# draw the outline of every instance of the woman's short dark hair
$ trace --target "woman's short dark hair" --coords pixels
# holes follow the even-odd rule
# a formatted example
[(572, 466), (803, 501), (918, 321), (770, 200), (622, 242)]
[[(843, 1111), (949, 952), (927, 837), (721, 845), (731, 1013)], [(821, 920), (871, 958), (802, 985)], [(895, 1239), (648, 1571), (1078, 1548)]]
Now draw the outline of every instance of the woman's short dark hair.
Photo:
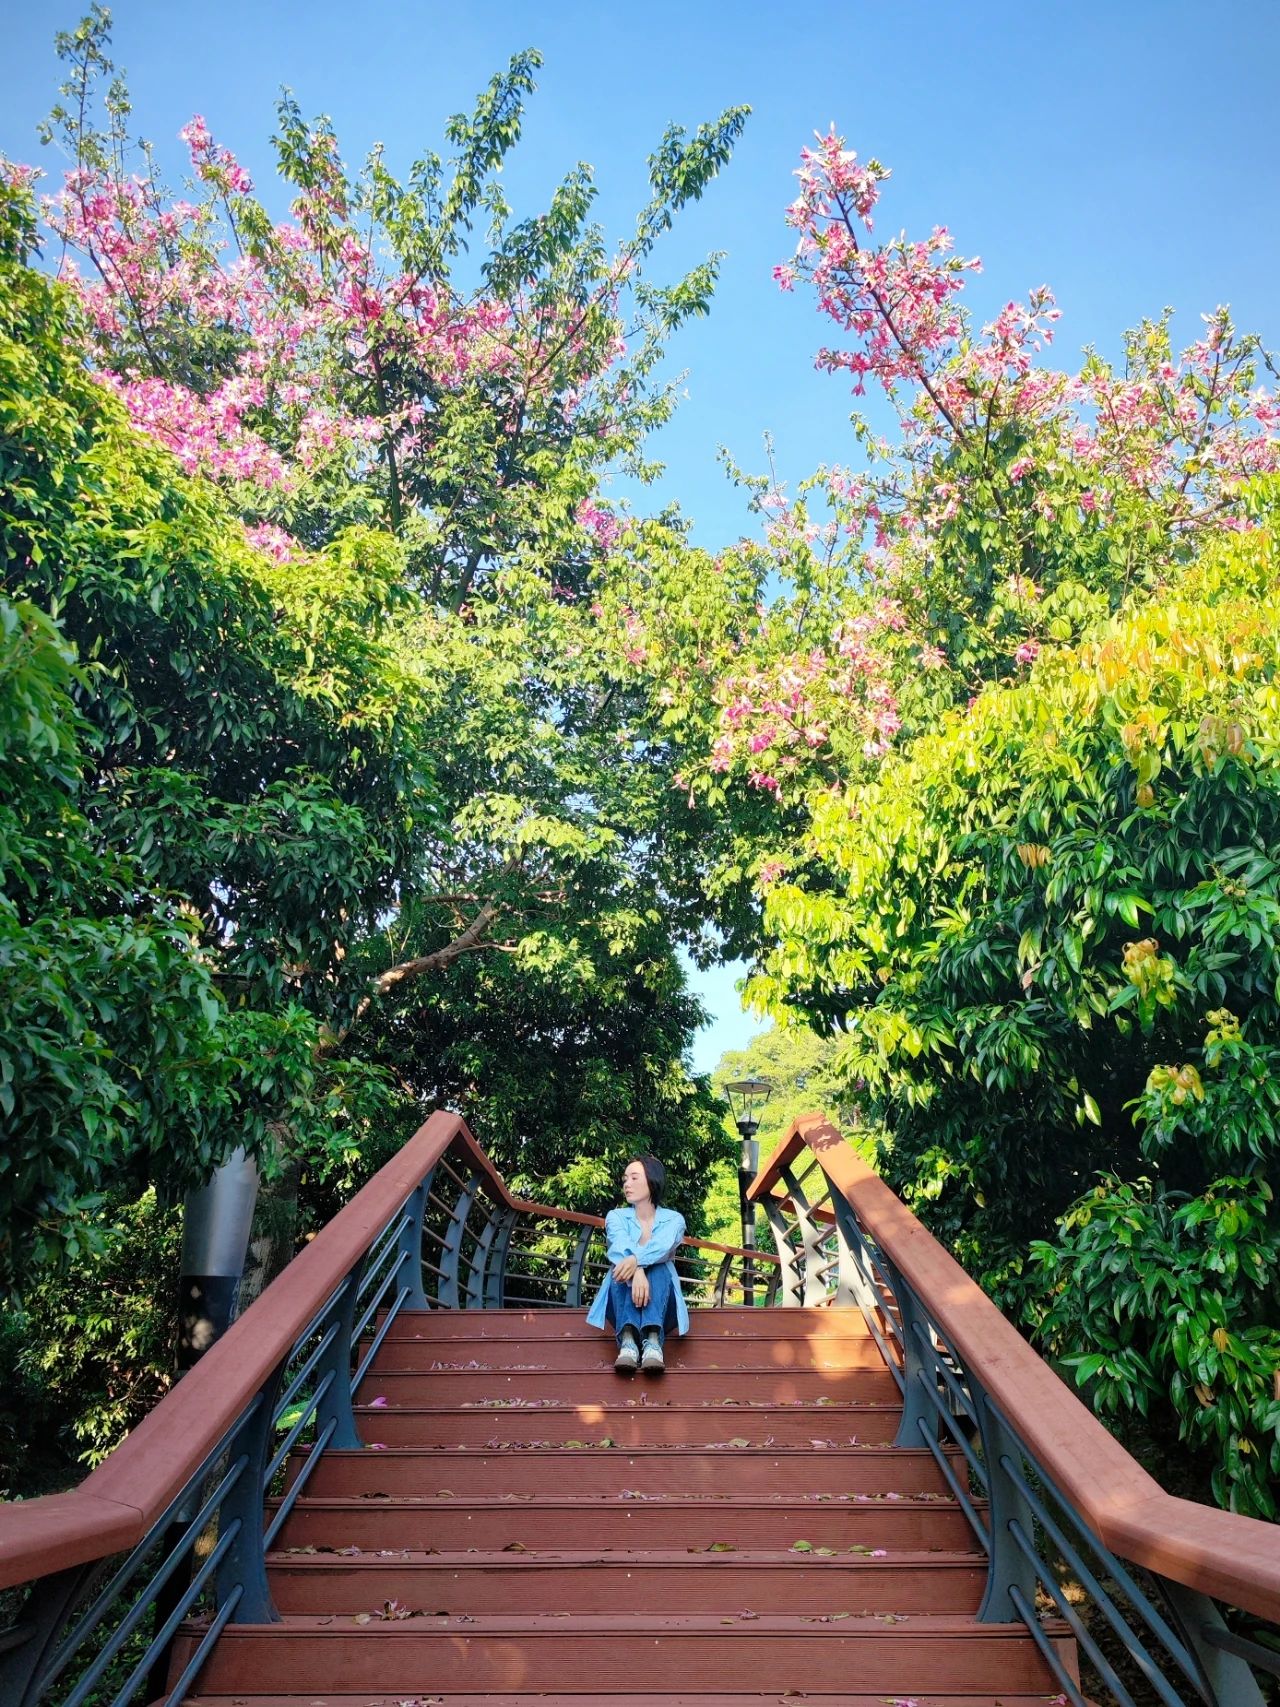
[(643, 1167), (651, 1200), (656, 1208), (661, 1204), (665, 1185), (666, 1171), (662, 1163), (654, 1155), (641, 1155), (631, 1158), (627, 1165), (637, 1162)]

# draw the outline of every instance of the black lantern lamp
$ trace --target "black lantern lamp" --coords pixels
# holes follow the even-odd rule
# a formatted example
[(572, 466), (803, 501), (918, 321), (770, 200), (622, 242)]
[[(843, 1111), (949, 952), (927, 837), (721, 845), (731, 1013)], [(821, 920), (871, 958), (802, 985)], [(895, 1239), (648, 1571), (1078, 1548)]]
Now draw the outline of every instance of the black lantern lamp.
[[(757, 1136), (760, 1113), (775, 1087), (765, 1079), (746, 1079), (726, 1084), (725, 1089), (742, 1143), (739, 1166), (739, 1186), (742, 1245), (745, 1251), (752, 1252), (755, 1248), (755, 1217), (746, 1193), (759, 1170), (759, 1147)], [(744, 1270), (744, 1304), (754, 1306), (754, 1265), (748, 1255)]]

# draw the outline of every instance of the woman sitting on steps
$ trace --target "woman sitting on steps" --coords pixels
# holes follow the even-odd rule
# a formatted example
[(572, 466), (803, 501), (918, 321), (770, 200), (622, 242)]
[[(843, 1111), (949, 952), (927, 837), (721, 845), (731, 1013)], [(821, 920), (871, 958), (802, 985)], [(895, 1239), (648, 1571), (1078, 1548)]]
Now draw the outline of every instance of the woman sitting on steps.
[(661, 1206), (666, 1171), (661, 1163), (651, 1155), (630, 1160), (622, 1176), (625, 1206), (608, 1212), (605, 1225), (610, 1272), (606, 1274), (586, 1319), (590, 1325), (603, 1329), (612, 1326), (619, 1347), (614, 1367), (627, 1375), (639, 1368), (648, 1373), (661, 1373), (664, 1368), (663, 1342), (666, 1332), (686, 1333), (690, 1322), (672, 1258), (685, 1236), (685, 1221), (678, 1212)]

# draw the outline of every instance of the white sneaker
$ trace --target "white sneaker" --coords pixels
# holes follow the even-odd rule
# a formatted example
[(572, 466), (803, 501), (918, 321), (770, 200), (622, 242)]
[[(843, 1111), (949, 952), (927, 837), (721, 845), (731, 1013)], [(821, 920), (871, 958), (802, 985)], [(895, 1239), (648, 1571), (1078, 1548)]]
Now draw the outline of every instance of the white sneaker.
[(656, 1334), (646, 1336), (640, 1367), (645, 1373), (661, 1373), (665, 1370), (664, 1354), (661, 1342)]
[(640, 1359), (640, 1352), (633, 1332), (625, 1329), (614, 1364), (615, 1371), (626, 1374), (635, 1373)]

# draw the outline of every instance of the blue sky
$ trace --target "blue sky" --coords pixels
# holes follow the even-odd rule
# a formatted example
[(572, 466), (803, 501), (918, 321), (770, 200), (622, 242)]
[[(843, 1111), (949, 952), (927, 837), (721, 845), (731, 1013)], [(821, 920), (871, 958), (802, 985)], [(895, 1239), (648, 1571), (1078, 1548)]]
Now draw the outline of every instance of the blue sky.
[[(546, 58), (521, 143), (504, 176), (517, 213), (535, 211), (564, 170), (581, 158), (595, 165), (605, 228), (624, 233), (645, 196), (645, 157), (670, 121), (693, 126), (735, 102), (754, 110), (733, 164), (671, 236), (664, 264), (673, 275), (715, 248), (727, 251), (715, 309), (676, 342), (672, 368), (687, 370), (687, 398), (656, 448), (669, 467), (658, 496), (678, 499), (708, 547), (735, 538), (748, 524), (741, 498), (718, 467), (719, 446), (752, 470), (763, 466), (763, 433), (772, 433), (780, 475), (793, 482), (822, 462), (852, 458), (848, 387), (811, 366), (823, 329), (808, 301), (776, 291), (769, 270), (791, 247), (782, 219), (799, 147), (833, 121), (861, 154), (874, 153), (895, 170), (879, 211), (881, 231), (949, 225), (961, 253), (982, 255), (985, 270), (969, 291), (979, 314), (1046, 281), (1059, 296), (1061, 357), (1090, 342), (1113, 354), (1123, 327), (1169, 303), (1188, 343), (1203, 311), (1228, 301), (1241, 324), (1280, 344), (1280, 151), (1274, 146), (1275, 66), (1280, 60), (1280, 0), (1038, 0), (847, 0), (790, 7), (659, 1), (642, 6), (497, 0), (482, 6), (371, 0), (360, 8), (327, 0), (228, 0), (194, 7), (183, 0), (121, 0), (114, 8), (116, 61), (129, 71), (137, 128), (155, 141), (177, 177), (183, 157), (175, 132), (197, 110), (262, 182), (268, 177), (273, 98), (282, 82), (293, 86), (305, 111), (331, 114), (349, 163), (381, 140), (394, 170), (441, 141), (442, 126), (518, 48), (537, 46)], [(58, 81), (51, 35), (76, 21), (79, 7), (0, 0), (0, 152), (59, 168), (33, 137)], [(705, 1068), (757, 1028), (737, 1011), (732, 968), (697, 981), (718, 1022), (699, 1038), (695, 1064)]]

